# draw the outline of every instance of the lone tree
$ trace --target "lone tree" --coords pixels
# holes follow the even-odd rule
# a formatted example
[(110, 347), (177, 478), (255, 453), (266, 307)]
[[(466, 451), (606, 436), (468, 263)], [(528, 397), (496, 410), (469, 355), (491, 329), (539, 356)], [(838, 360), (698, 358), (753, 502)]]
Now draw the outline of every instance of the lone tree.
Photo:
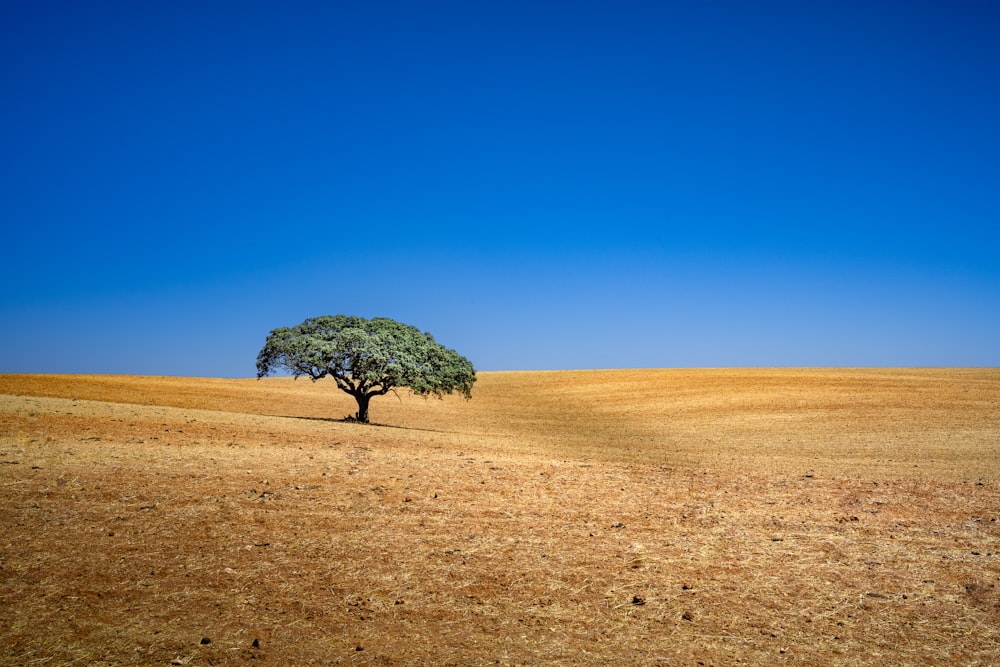
[(369, 423), (369, 403), (372, 397), (386, 394), (398, 387), (409, 387), (415, 394), (443, 396), (457, 390), (469, 399), (477, 375), (471, 363), (456, 352), (437, 343), (430, 334), (422, 332), (415, 327), (384, 318), (367, 319), (353, 316), (337, 315), (311, 318), (294, 327), (277, 328), (270, 332), (257, 359), (257, 374), (258, 380), (280, 368), (290, 371), (296, 378), (305, 375), (316, 381), (329, 375), (334, 378), (339, 388), (357, 399), (358, 411), (354, 419), (363, 423)]

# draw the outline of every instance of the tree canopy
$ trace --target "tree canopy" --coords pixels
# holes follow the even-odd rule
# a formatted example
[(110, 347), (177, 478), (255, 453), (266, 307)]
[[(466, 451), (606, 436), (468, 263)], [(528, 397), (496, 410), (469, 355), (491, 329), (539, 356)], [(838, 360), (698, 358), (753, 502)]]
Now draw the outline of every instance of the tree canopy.
[(328, 376), (332, 377), (340, 389), (354, 397), (359, 405), (355, 420), (365, 423), (369, 421), (368, 406), (372, 397), (385, 394), (398, 387), (408, 387), (416, 394), (441, 396), (457, 391), (469, 399), (476, 376), (472, 363), (456, 352), (437, 343), (431, 335), (411, 326), (386, 318), (367, 319), (353, 316), (338, 315), (311, 318), (293, 327), (284, 327), (271, 330), (257, 359), (257, 379), (280, 369), (290, 371), (295, 377), (307, 376), (316, 381)]

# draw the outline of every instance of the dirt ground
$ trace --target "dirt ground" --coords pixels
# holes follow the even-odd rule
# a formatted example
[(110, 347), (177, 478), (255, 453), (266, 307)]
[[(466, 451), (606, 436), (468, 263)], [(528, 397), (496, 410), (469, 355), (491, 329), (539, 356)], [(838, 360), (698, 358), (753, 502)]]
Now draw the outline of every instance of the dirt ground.
[(354, 406), (333, 384), (276, 378), (261, 381), (107, 376), (0, 376), (0, 665), (614, 664), (1000, 665), (1000, 369), (725, 369), (481, 373), (471, 401), (388, 395), (372, 402), (372, 426), (343, 423)]

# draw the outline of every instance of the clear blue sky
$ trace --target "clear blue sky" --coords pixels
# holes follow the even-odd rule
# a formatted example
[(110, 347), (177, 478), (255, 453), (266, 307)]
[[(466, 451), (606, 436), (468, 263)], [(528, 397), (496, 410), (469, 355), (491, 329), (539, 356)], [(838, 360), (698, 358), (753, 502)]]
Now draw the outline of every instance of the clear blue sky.
[(0, 8), (0, 248), (0, 372), (98, 372), (237, 377), (254, 375), (254, 359), (269, 330), (324, 313), (386, 316), (415, 325), (466, 356), (481, 370), (693, 366), (1000, 366), (1000, 5), (986, 1), (686, 2), (60, 2), (13, 0)]

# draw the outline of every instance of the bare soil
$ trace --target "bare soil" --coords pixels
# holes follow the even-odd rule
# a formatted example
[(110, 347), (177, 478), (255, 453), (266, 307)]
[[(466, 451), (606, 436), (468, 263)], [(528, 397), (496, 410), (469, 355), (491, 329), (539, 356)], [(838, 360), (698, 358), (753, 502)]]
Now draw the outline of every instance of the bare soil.
[(353, 411), (352, 399), (325, 382), (105, 376), (0, 376), (0, 665), (613, 664), (682, 665), (1000, 664), (1000, 369), (724, 369), (482, 373), (471, 401), (388, 395), (373, 402), (371, 427), (338, 421)]

